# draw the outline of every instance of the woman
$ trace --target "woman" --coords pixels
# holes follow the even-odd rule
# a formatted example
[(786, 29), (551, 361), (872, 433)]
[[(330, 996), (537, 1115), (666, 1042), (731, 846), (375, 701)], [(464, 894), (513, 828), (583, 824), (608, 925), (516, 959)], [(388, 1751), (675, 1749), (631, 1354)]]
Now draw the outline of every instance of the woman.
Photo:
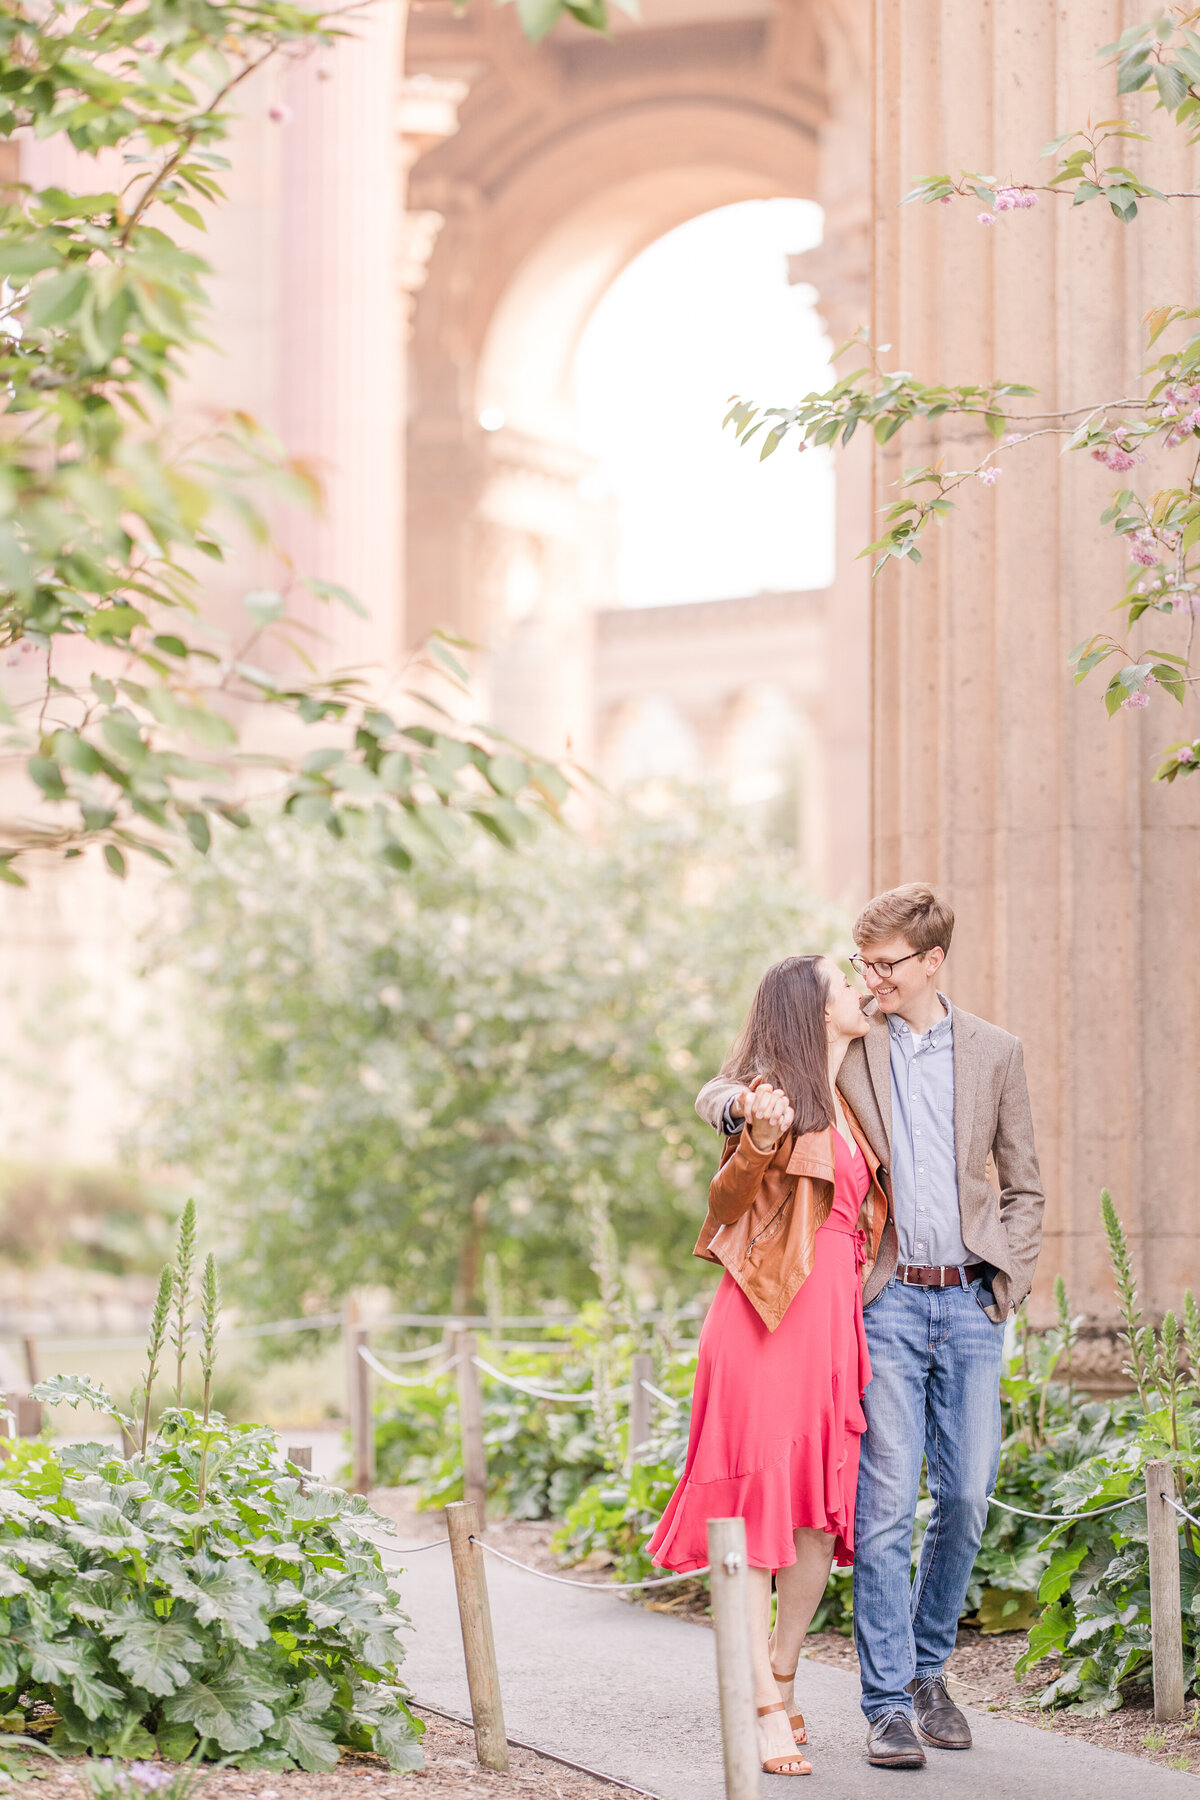
[[(870, 1147), (836, 1091), (836, 1078), (849, 1043), (869, 1030), (858, 996), (836, 965), (822, 956), (789, 957), (766, 972), (722, 1074), (745, 1083), (739, 1105), (744, 1129), (726, 1145), (695, 1254), (725, 1267), (701, 1334), (688, 1455), (683, 1476), (650, 1543), (656, 1563), (681, 1573), (707, 1564), (706, 1521), (714, 1517), (744, 1517), (754, 1618), (754, 1657), (762, 1764), (766, 1773), (809, 1774), (812, 1767), (794, 1748), (808, 1740), (803, 1719), (794, 1709), (793, 1684), (803, 1640), (825, 1587), (832, 1561), (852, 1563), (859, 1437), (866, 1427), (860, 1399), (871, 1374), (862, 1322), (861, 1285), (877, 1253), (888, 1209)], [(773, 1571), (779, 1600), (775, 1630), (768, 1638)]]

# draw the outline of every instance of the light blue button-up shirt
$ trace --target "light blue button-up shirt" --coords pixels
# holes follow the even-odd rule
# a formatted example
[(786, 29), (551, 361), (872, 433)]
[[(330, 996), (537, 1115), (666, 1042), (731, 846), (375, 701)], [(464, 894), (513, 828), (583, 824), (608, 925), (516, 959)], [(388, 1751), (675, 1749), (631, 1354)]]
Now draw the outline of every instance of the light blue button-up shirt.
[(892, 1170), (893, 1204), (900, 1264), (960, 1266), (972, 1260), (962, 1240), (955, 1156), (953, 1010), (945, 995), (939, 995), (947, 1015), (919, 1037), (896, 1015), (888, 1015), (892, 1109)]

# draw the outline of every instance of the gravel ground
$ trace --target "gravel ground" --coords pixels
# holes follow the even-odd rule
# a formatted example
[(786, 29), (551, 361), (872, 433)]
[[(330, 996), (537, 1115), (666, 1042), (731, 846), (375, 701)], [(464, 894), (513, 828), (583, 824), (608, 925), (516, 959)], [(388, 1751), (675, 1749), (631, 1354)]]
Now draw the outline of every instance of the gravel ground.
[[(196, 1790), (195, 1800), (548, 1800), (619, 1800), (625, 1790), (576, 1772), (526, 1750), (510, 1748), (510, 1770), (506, 1775), (483, 1770), (476, 1764), (473, 1735), (468, 1727), (429, 1716), (424, 1741), (427, 1769), (408, 1775), (395, 1774), (376, 1757), (349, 1756), (330, 1774), (213, 1771)], [(53, 1766), (29, 1791), (36, 1800), (90, 1800), (90, 1787), (80, 1763)]]

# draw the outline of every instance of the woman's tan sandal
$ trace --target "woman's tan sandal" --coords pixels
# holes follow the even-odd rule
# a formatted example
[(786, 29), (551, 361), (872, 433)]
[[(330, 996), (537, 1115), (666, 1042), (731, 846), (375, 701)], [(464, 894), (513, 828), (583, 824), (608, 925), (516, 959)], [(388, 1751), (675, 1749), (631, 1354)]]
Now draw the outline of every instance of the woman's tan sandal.
[[(806, 1775), (812, 1774), (812, 1768), (806, 1759), (797, 1756), (793, 1754), (763, 1760), (761, 1765), (763, 1772), (770, 1774)], [(758, 1717), (778, 1711), (786, 1711), (782, 1701), (771, 1705), (757, 1707)]]
[[(789, 1723), (793, 1729), (794, 1739), (797, 1744), (807, 1743), (807, 1735), (805, 1722), (802, 1713), (789, 1714)], [(790, 1684), (794, 1683), (797, 1670), (793, 1670), (790, 1675), (782, 1675), (772, 1669), (772, 1673), (777, 1683), (784, 1684)]]

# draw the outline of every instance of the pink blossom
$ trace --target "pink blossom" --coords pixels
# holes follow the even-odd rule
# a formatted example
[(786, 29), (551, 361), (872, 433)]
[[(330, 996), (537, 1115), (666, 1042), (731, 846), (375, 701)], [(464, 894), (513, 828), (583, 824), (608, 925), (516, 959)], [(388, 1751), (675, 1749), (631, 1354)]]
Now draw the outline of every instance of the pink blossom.
[(1138, 709), (1148, 707), (1149, 703), (1149, 695), (1143, 691), (1137, 691), (1129, 694), (1120, 702), (1121, 710)]
[(1013, 210), (1026, 209), (1036, 204), (1037, 198), (1036, 194), (1028, 190), (1012, 185), (1007, 185), (997, 188), (994, 203), (996, 213), (1005, 212)]
[(991, 487), (995, 485), (1002, 473), (1002, 469), (998, 466), (990, 465), (977, 470), (978, 478), (984, 485)]
[(1194, 747), (1185, 745), (1178, 750), (1176, 754), (1176, 760), (1180, 763), (1190, 764), (1196, 761), (1196, 753)]
[(1173, 448), (1200, 428), (1200, 406), (1177, 419), (1165, 441), (1166, 447)]
[(1002, 447), (1010, 447), (1019, 443), (1022, 441), (1022, 434), (1016, 431), (1012, 431), (1004, 435), (1002, 442)]
[(1113, 472), (1124, 472), (1134, 467), (1140, 458), (1122, 448), (1119, 443), (1114, 441), (1108, 445), (1094, 449), (1092, 453), (1094, 459), (1100, 462)]
[(947, 205), (951, 204), (953, 197), (952, 195), (945, 195), (940, 198), (940, 203), (943, 205)]
[(1143, 567), (1148, 568), (1159, 567), (1158, 541), (1155, 533), (1152, 529), (1144, 527), (1133, 532), (1130, 536), (1130, 553), (1133, 561)]
[(268, 116), (271, 121), (280, 124), (289, 124), (293, 116), (291, 109), (284, 104), (276, 102), (268, 108)]
[(1170, 595), (1171, 608), (1174, 613), (1186, 613), (1190, 611), (1194, 614), (1200, 609), (1200, 596), (1184, 592), (1177, 592)]
[(1188, 388), (1188, 397), (1194, 405), (1200, 403), (1200, 384), (1195, 384)]
[(994, 215), (990, 212), (980, 212), (977, 216), (977, 222), (982, 225), (986, 226), (990, 226), (994, 225), (995, 221)]

